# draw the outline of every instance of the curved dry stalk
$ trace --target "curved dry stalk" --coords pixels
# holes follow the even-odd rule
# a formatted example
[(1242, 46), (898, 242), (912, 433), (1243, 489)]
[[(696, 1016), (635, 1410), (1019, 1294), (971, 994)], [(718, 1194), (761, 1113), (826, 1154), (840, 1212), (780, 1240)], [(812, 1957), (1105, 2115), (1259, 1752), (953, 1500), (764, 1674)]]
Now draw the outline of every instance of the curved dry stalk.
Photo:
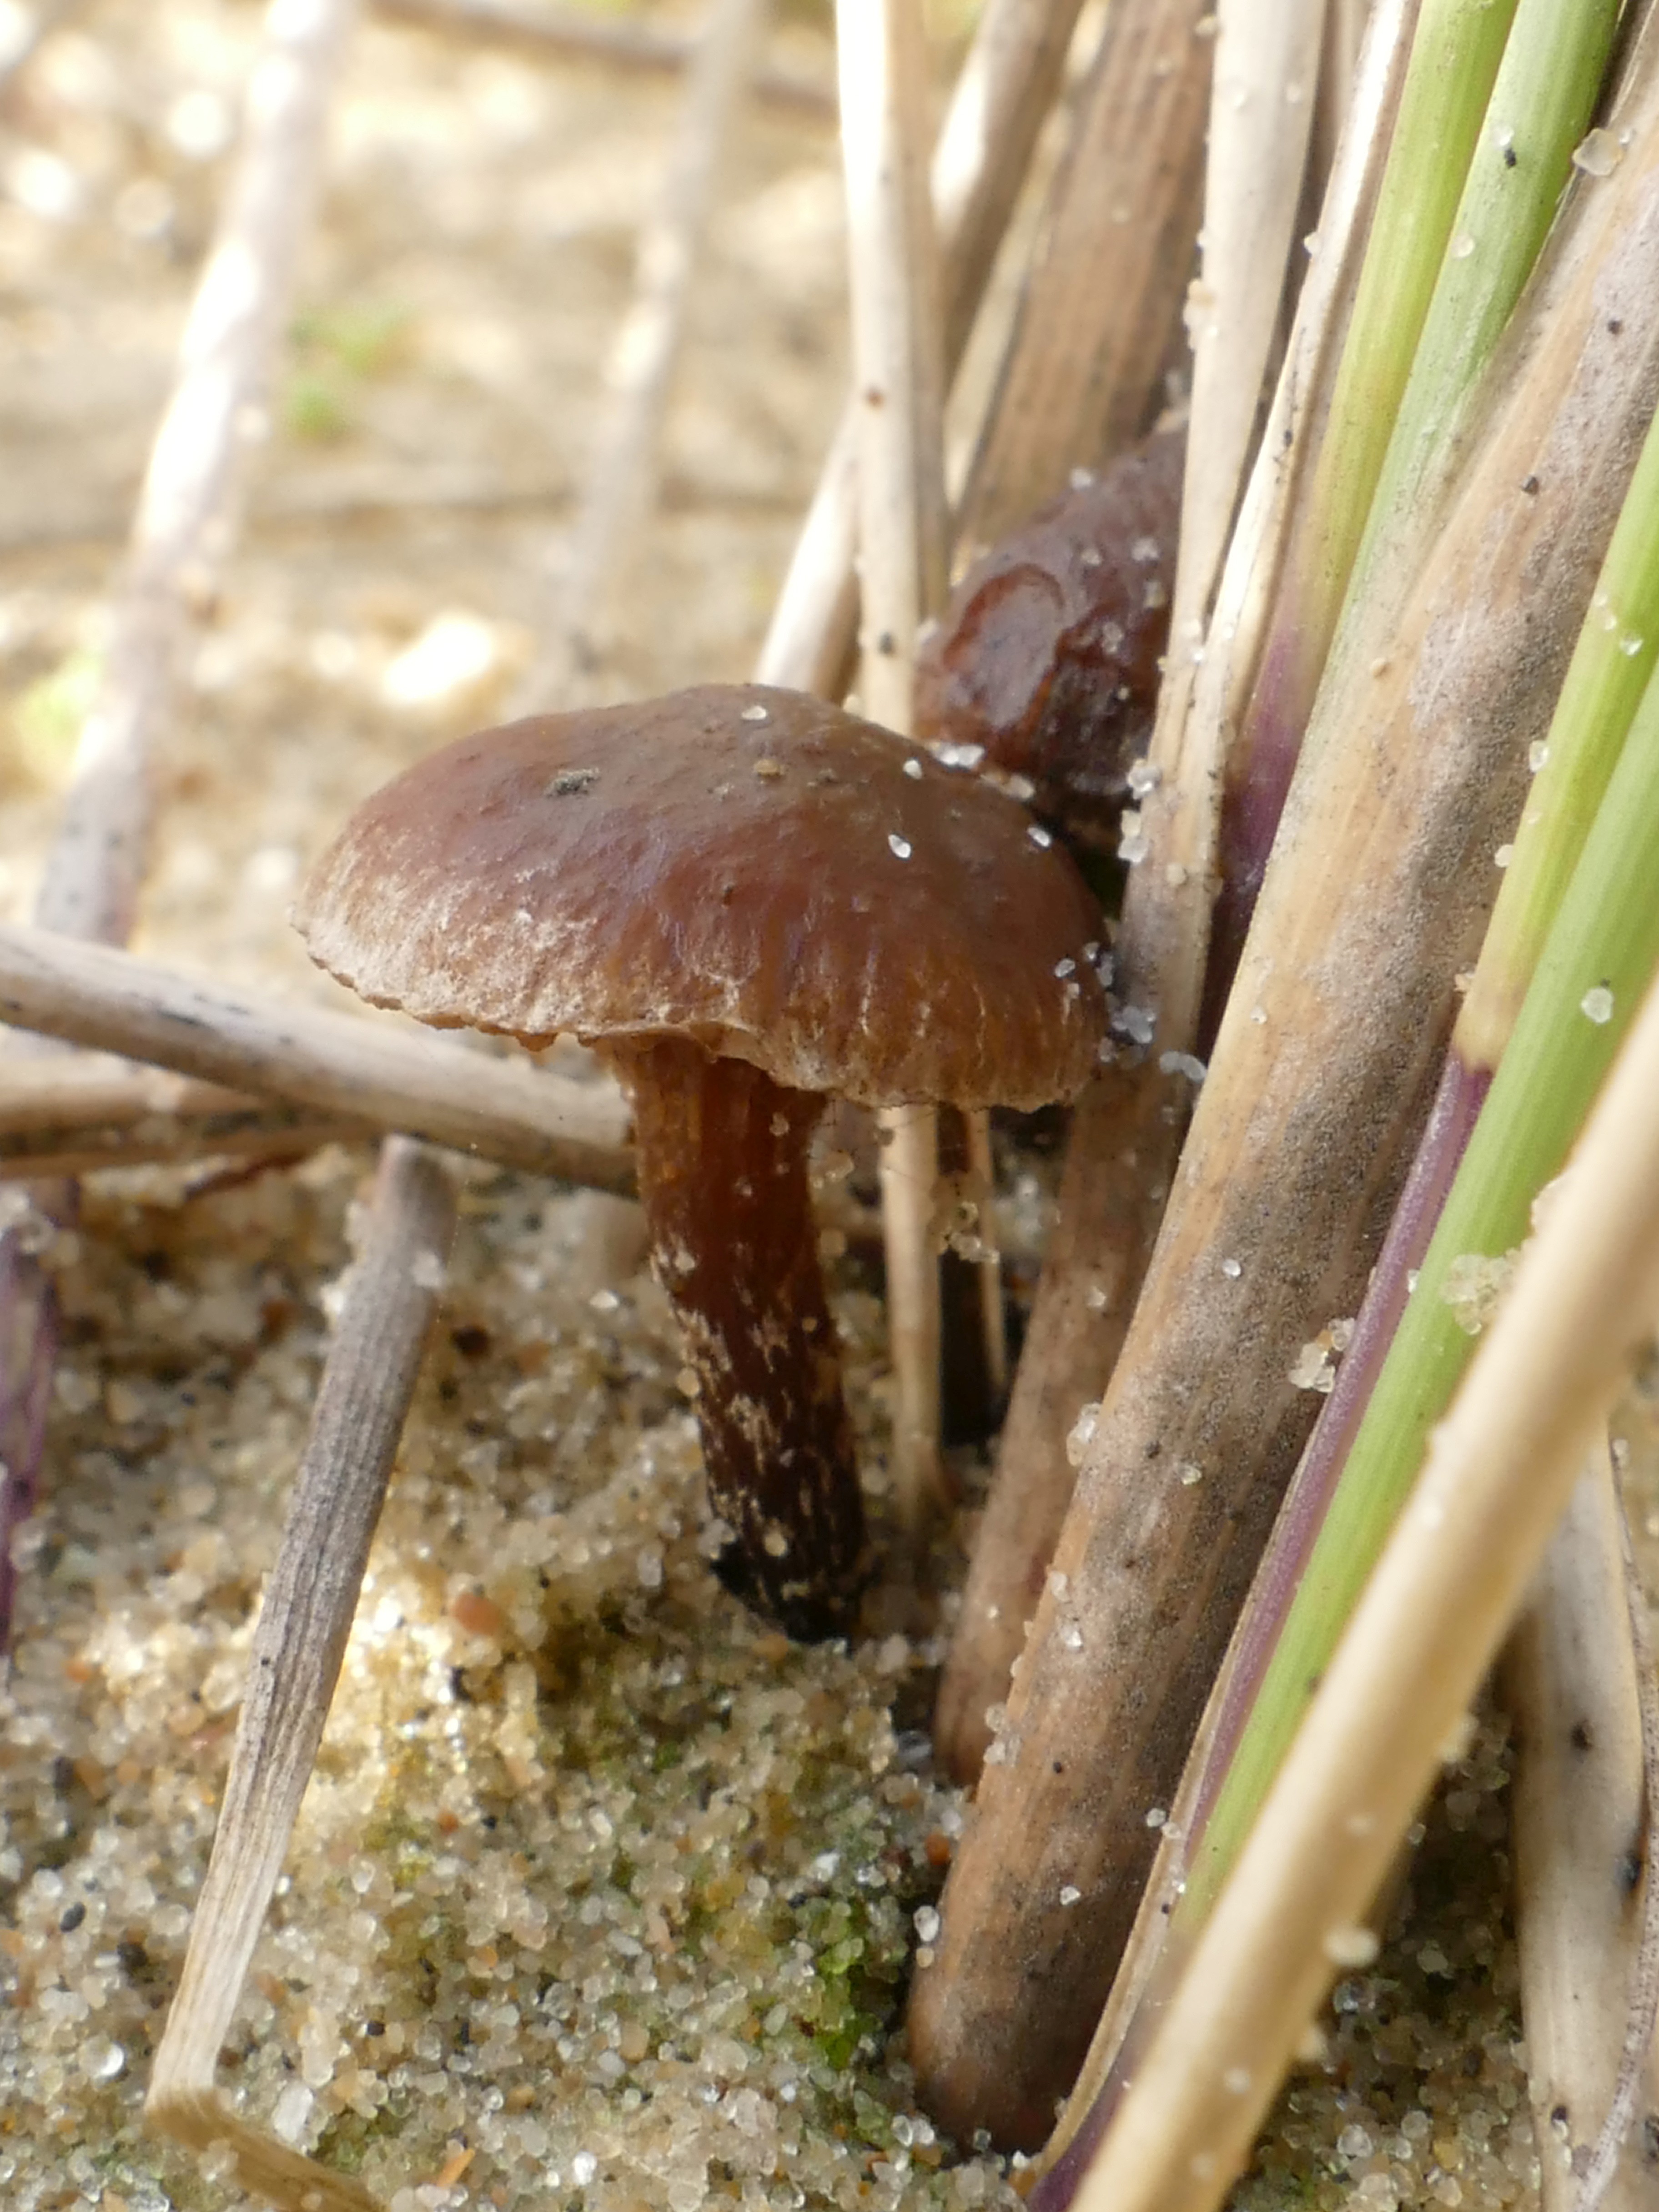
[[(1624, 166), (1581, 198), (1534, 285), (1526, 343), (1513, 349), (1486, 433), (1387, 649), (1358, 653), (1335, 726), (1346, 742), (1322, 748), (1293, 791), (1254, 930), (1194, 1117), (1180, 1179), (1066, 1525), (1009, 1710), (1009, 1728), (945, 1892), (936, 1964), (918, 1977), (910, 2014), (912, 2051), (928, 2096), (949, 2125), (1000, 2124), (1013, 2141), (1036, 2136), (1083, 2055), (1151, 1853), (1147, 1810), (1166, 1808), (1252, 1568), (1310, 1424), (1310, 1396), (1290, 1381), (1300, 1349), (1331, 1317), (1352, 1312), (1386, 1222), (1395, 1176), (1428, 1105), (1460, 970), (1472, 962), (1485, 924), (1491, 856), (1518, 815), (1529, 743), (1540, 736), (1659, 383), (1659, 137), (1636, 114)], [(1152, 1650), (1177, 1653), (1176, 1674), (1156, 1705), (1139, 1693)]]
[(392, 1128), (507, 1164), (631, 1196), (634, 1185), (626, 1109), (613, 1083), (585, 1084), (392, 1024), (258, 1000), (112, 949), (0, 924), (0, 1018), (71, 1042), (156, 1063), (204, 1082), (276, 1094), (368, 1127)]
[[(1194, 1050), (1214, 865), (1216, 777), (1243, 711), (1309, 451), (1322, 419), (1403, 70), (1411, 7), (1395, 0), (1378, 9), (1352, 114), (1321, 217), (1322, 251), (1311, 268), (1202, 651), (1172, 649), (1148, 758), (1156, 782), (1140, 802), (1151, 852), (1131, 877), (1118, 952), (1124, 996), (1134, 1006), (1157, 1008), (1160, 1052)], [(1073, 1114), (1054, 1238), (1047, 1255), (939, 1704), (934, 1735), (952, 1771), (965, 1781), (977, 1774), (991, 1737), (984, 1715), (1003, 1700), (1074, 1486), (1066, 1443), (1081, 1406), (1101, 1397), (1121, 1350), (1163, 1213), (1187, 1113), (1189, 1079), (1144, 1059), (1139, 1066), (1108, 1069), (1091, 1086)], [(1178, 556), (1176, 599), (1208, 607), (1212, 582), (1185, 585), (1185, 544)], [(1269, 232), (1256, 234), (1267, 283), (1276, 257)], [(1212, 504), (1231, 510), (1235, 489), (1213, 492)]]
[(1659, 1304), (1659, 990), (1650, 992), (1544, 1222), (1520, 1264), (1511, 1294), (1480, 1349), (1226, 1887), (1077, 2201), (1086, 2212), (1212, 2212), (1240, 2166), (1313, 2010), (1340, 1964), (1375, 1950), (1364, 1920), (1401, 1835), (1534, 1571)]
[(177, 1990), (153, 2067), (145, 2110), (151, 2124), (199, 2150), (223, 2143), (234, 2154), (237, 2182), (288, 2212), (374, 2212), (375, 2197), (240, 2118), (214, 2085), (217, 2066), (319, 1744), (353, 1618), (366, 1563), (443, 1276), (455, 1221), (454, 1195), (443, 1170), (422, 1146), (395, 1137), (383, 1147), (362, 1246), (351, 1269), (279, 1551), (265, 1590), (221, 1816)]

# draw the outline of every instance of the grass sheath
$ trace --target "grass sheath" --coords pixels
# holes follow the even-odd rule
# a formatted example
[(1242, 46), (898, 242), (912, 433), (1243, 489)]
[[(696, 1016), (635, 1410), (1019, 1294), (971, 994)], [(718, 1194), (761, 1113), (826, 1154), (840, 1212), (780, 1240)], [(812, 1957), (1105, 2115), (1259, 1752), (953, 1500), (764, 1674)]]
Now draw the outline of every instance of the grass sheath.
[[(1574, 2212), (1595, 2125), (1614, 2100), (1629, 2008), (1631, 1971), (1644, 1907), (1629, 1881), (1631, 1854), (1642, 1832), (1645, 1806), (1644, 1763), (1636, 1658), (1624, 1626), (1627, 1595), (1620, 1499), (1609, 1455), (1603, 1449), (1585, 1468), (1508, 1643), (1498, 1679), (1516, 1740), (1511, 1842), (1516, 1864), (1516, 1918), (1532, 2106), (1538, 2142), (1540, 2199), (1547, 2212)], [(1649, 2187), (1637, 2154), (1605, 2202), (1611, 2212), (1638, 2212)]]

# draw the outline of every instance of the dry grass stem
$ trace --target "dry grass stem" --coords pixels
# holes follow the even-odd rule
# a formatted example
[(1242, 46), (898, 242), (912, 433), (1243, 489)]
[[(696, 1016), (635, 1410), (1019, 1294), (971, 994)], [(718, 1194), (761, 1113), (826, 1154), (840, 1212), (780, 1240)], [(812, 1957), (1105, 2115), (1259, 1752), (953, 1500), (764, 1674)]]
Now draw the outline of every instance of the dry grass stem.
[(155, 1063), (205, 1083), (274, 1094), (368, 1127), (395, 1128), (507, 1164), (630, 1195), (634, 1186), (626, 1109), (613, 1083), (580, 1082), (391, 1024), (301, 1008), (268, 1005), (106, 947), (80, 944), (25, 928), (0, 927), (0, 1018), (78, 1044)]
[(1540, 1562), (1581, 1470), (1600, 1443), (1608, 1410), (1659, 1310), (1659, 992), (1650, 994), (1593, 1115), (1559, 1192), (1520, 1265), (1510, 1297), (1482, 1346), (1226, 1888), (1078, 2201), (1084, 2212), (1212, 2212), (1240, 2165), (1310, 2015), (1337, 1967), (1373, 1947), (1363, 1924), (1393, 1853)]
[(1167, 1807), (1248, 1582), (1319, 1401), (1290, 1381), (1300, 1350), (1330, 1319), (1353, 1312), (1389, 1213), (1395, 1177), (1429, 1103), (1461, 969), (1473, 963), (1490, 904), (1491, 854), (1513, 832), (1530, 745), (1542, 731), (1649, 416), (1659, 371), (1659, 142), (1647, 78), (1613, 120), (1632, 134), (1623, 166), (1579, 198), (1533, 289), (1529, 323), (1457, 499), (1392, 636), (1354, 657), (1350, 683), (1330, 721), (1344, 738), (1303, 763), (1194, 1119), (1170, 1208), (1084, 1466), (997, 1750), (945, 1893), (943, 1936), (912, 1997), (911, 2046), (929, 2094), (953, 2126), (992, 2124), (1016, 2141), (1046, 2133), (1048, 2102), (1077, 2071), (1152, 1854), (1147, 1808)]
[[(958, 364), (1043, 119), (1057, 91), (1081, 0), (988, 0), (935, 148), (931, 181), (943, 324), (942, 372), (948, 381)], [(846, 687), (859, 616), (856, 574), (858, 404), (851, 394), (828, 453), (777, 602), (757, 669), (757, 680), (840, 697)]]
[[(1217, 777), (1244, 709), (1310, 446), (1323, 416), (1403, 71), (1410, 9), (1401, 0), (1378, 9), (1345, 137), (1320, 218), (1322, 247), (1303, 287), (1290, 345), (1200, 652), (1173, 643), (1148, 759), (1157, 781), (1139, 804), (1152, 852), (1131, 875), (1119, 948), (1126, 998), (1157, 1010), (1158, 1053), (1133, 1070), (1109, 1069), (1086, 1091), (1073, 1115), (1056, 1224), (999, 1450), (998, 1465), (940, 1696), (935, 1735), (955, 1773), (976, 1775), (991, 1737), (985, 1713), (1003, 1700), (1074, 1486), (1066, 1442), (1081, 1407), (1101, 1397), (1123, 1342), (1159, 1224), (1187, 1113), (1189, 1078), (1160, 1070), (1161, 1053), (1194, 1051), (1215, 868)], [(1178, 555), (1176, 599), (1208, 605), (1212, 585), (1184, 586), (1186, 544)], [(1221, 466), (1206, 457), (1206, 438), (1195, 413), (1198, 466)], [(1231, 509), (1237, 494), (1231, 486), (1212, 501)]]
[[(583, 7), (557, 5), (556, 0), (375, 0), (377, 12), (453, 34), (471, 43), (497, 42), (534, 54), (556, 55), (627, 70), (672, 74), (696, 66), (699, 40), (637, 21), (608, 20)], [(824, 118), (834, 114), (834, 94), (827, 85), (764, 64), (753, 69), (748, 87), (757, 99)]]
[[(1545, 2212), (1577, 2212), (1595, 2135), (1614, 2100), (1643, 1913), (1630, 1869), (1644, 1856), (1645, 1778), (1638, 1672), (1628, 1628), (1619, 1503), (1608, 1455), (1599, 1451), (1583, 1471), (1510, 1639), (1501, 1680), (1518, 1739), (1512, 1820), (1523, 2021)], [(1636, 2212), (1650, 2197), (1651, 2181), (1627, 2165), (1603, 2201), (1614, 2212)]]
[[(939, 276), (925, 163), (928, 139), (926, 45), (918, 0), (844, 0), (836, 15), (848, 229), (854, 380), (858, 400), (857, 485), (861, 596), (860, 694), (866, 714), (905, 735), (912, 727), (915, 652), (921, 623), (942, 611), (948, 584)], [(940, 1294), (933, 1221), (939, 1144), (933, 1110), (912, 1106), (883, 1114), (882, 1198), (886, 1240), (889, 1323), (894, 1374), (892, 1469), (902, 1519), (918, 1528), (942, 1496), (939, 1382)]]
[(628, 551), (649, 507), (662, 428), (717, 181), (720, 161), (746, 82), (761, 23), (763, 0), (714, 0), (689, 67), (677, 134), (651, 215), (637, 240), (634, 294), (613, 344), (605, 375), (610, 399), (597, 436), (591, 470), (570, 538), (566, 580), (556, 606), (546, 649), (520, 690), (518, 711), (538, 711), (563, 703), (574, 676), (593, 663), (609, 599), (623, 573)]
[(1068, 151), (1050, 196), (1040, 258), (1029, 276), (988, 423), (972, 465), (958, 526), (962, 546), (971, 556), (1064, 488), (1072, 468), (1106, 459), (1151, 427), (1164, 401), (1163, 369), (1176, 355), (1198, 224), (1212, 54), (1211, 17), (1204, 0), (1121, 0), (1109, 10), (1099, 50), (1080, 96)]
[(216, 2068), (315, 1758), (354, 1615), (367, 1559), (443, 1276), (455, 1218), (454, 1195), (443, 1170), (421, 1146), (395, 1138), (384, 1146), (362, 1247), (351, 1270), (278, 1555), (265, 1592), (221, 1818), (176, 1996), (155, 2059), (146, 2109), (153, 2124), (198, 2149), (225, 2143), (234, 2154), (236, 2181), (289, 2212), (360, 2212), (376, 2199), (237, 2118), (214, 2087)]
[(1187, 329), (1193, 349), (1193, 390), (1171, 629), (1176, 649), (1199, 641), (1215, 589), (1259, 413), (1261, 391), (1279, 321), (1316, 100), (1326, 0), (1233, 0), (1218, 8), (1200, 272), (1188, 296)]

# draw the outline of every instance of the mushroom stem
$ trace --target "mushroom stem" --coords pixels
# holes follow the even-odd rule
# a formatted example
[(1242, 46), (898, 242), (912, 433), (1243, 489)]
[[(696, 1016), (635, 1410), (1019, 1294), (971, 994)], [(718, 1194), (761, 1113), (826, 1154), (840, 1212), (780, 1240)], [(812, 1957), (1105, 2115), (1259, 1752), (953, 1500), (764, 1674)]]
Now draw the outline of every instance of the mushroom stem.
[(639, 1180), (658, 1271), (685, 1335), (712, 1506), (735, 1534), (716, 1566), (727, 1587), (799, 1638), (811, 1641), (846, 1632), (851, 1623), (866, 1565), (863, 1515), (852, 1433), (842, 1399), (836, 1337), (825, 1300), (809, 1194), (806, 1154), (822, 1098), (780, 1085), (749, 1062), (714, 1056), (678, 1037), (652, 1036), (602, 1046), (634, 1099)]

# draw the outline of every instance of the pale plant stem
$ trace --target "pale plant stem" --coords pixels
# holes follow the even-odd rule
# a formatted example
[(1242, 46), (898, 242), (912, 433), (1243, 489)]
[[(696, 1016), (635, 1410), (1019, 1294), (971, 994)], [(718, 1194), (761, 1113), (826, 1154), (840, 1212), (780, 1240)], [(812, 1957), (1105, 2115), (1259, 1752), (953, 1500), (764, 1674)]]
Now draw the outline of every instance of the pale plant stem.
[[(947, 585), (939, 275), (923, 156), (927, 140), (926, 51), (919, 0), (843, 0), (836, 15), (848, 228), (853, 360), (859, 410), (857, 480), (861, 589), (860, 695), (865, 713), (902, 735), (911, 731), (916, 638), (922, 622), (942, 611)], [(894, 1375), (893, 1480), (901, 1519), (919, 1530), (942, 1498), (939, 1387), (940, 1319), (939, 1262), (933, 1232), (938, 1153), (935, 1119), (930, 1109), (908, 1107), (881, 1116), (890, 1339)]]
[(1659, 994), (1651, 991), (1589, 1122), (1559, 1194), (1520, 1262), (1512, 1289), (1431, 1446), (1427, 1462), (1118, 2115), (1078, 2194), (1085, 2212), (1212, 2212), (1237, 2171), (1334, 1968), (1375, 1949), (1362, 1923), (1447, 1742), (1521, 1602), (1659, 1304)]
[[(1624, 2027), (1613, 2093), (1583, 2176), (1576, 2212), (1601, 2212), (1617, 2182), (1637, 2104), (1644, 2087), (1652, 2094), (1656, 2024), (1659, 2022), (1659, 1883), (1655, 1881), (1652, 1862), (1656, 1808), (1659, 1808), (1659, 1686), (1644, 1590), (1637, 1566), (1623, 1498), (1615, 1484), (1614, 1504), (1624, 1615), (1633, 1666), (1644, 1782), (1641, 1844), (1626, 1855), (1626, 1868), (1637, 1855), (1642, 1861), (1642, 1890), (1637, 1924), (1625, 1948), (1622, 2005)], [(1642, 2196), (1650, 2195), (1650, 2185), (1643, 2181)]]
[(180, 1980), (153, 2067), (145, 2109), (153, 2123), (198, 2151), (222, 2144), (234, 2155), (237, 2181), (289, 2212), (368, 2212), (379, 2201), (362, 2185), (333, 2173), (241, 2119), (214, 2085), (217, 2066), (316, 1755), (352, 1623), (363, 1572), (445, 1269), (455, 1219), (454, 1195), (443, 1170), (422, 1146), (397, 1137), (384, 1145), (363, 1243), (351, 1270), (276, 1563), (267, 1583), (211, 1863), (195, 1912)]
[[(947, 380), (955, 374), (1042, 124), (1060, 82), (1068, 43), (1082, 0), (988, 0), (937, 142), (931, 173), (931, 192), (940, 270), (943, 372)], [(857, 623), (856, 542), (858, 405), (849, 393), (795, 548), (757, 666), (757, 680), (840, 697), (847, 685)]]
[(1193, 349), (1193, 386), (1171, 629), (1176, 651), (1201, 639), (1245, 474), (1269, 353), (1279, 319), (1313, 114), (1327, 0), (1226, 0), (1218, 8), (1200, 276), (1188, 302), (1187, 323)]
[(556, 599), (547, 647), (521, 688), (515, 712), (540, 711), (563, 702), (574, 678), (598, 658), (597, 632), (649, 503), (673, 376), (683, 349), (688, 312), (714, 197), (720, 162), (749, 73), (766, 0), (713, 0), (690, 65), (677, 131), (652, 213), (638, 237), (633, 296), (612, 346), (605, 376), (607, 397), (579, 511), (570, 537), (566, 581)]

